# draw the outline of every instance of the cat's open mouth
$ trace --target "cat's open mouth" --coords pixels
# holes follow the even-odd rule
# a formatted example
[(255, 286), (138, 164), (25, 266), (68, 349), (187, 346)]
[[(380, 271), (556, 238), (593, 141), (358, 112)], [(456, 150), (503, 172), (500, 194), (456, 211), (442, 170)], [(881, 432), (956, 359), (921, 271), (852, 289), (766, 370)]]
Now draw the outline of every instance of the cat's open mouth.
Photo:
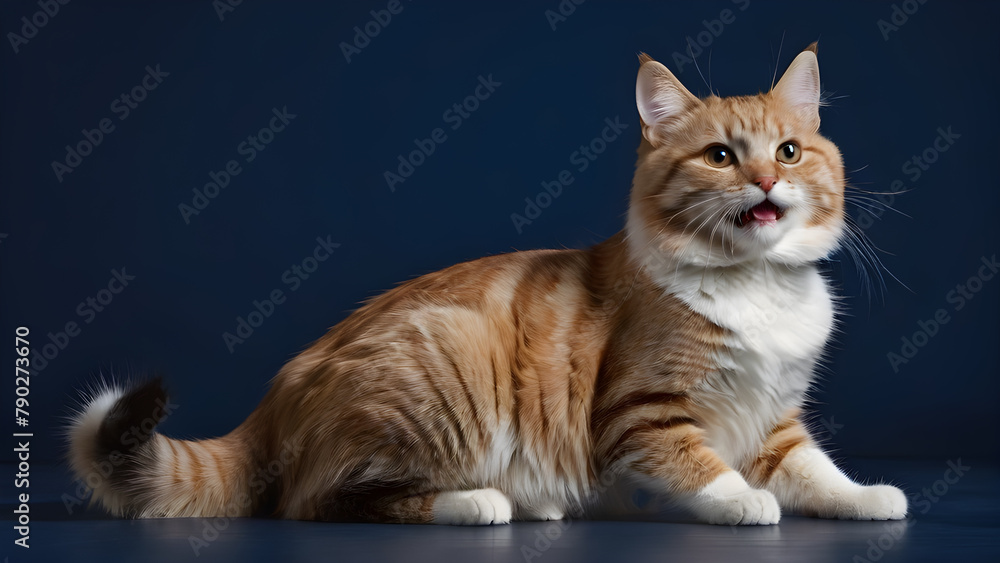
[(765, 201), (739, 214), (735, 218), (735, 222), (738, 227), (743, 227), (750, 224), (755, 223), (759, 225), (773, 225), (785, 215), (783, 210), (769, 200)]

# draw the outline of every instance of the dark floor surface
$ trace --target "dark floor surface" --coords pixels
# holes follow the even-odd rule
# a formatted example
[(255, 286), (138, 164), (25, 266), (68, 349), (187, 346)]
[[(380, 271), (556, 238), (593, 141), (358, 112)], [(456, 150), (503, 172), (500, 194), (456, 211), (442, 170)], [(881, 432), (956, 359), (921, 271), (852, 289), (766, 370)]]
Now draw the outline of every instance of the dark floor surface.
[[(509, 526), (469, 527), (338, 524), (257, 519), (216, 520), (190, 519), (126, 520), (108, 518), (95, 509), (73, 506), (71, 515), (60, 498), (76, 493), (63, 468), (33, 467), (29, 550), (13, 545), (16, 533), (8, 532), (4, 561), (147, 561), (151, 562), (216, 561), (405, 561), (409, 563), (451, 561), (536, 561), (546, 563), (595, 561), (796, 562), (926, 561), (931, 562), (1000, 562), (1000, 472), (996, 466), (962, 459), (961, 464), (968, 467), (959, 478), (946, 461), (854, 460), (847, 464), (853, 473), (902, 485), (911, 498), (911, 518), (897, 523), (832, 521), (785, 516), (777, 527), (732, 527), (682, 523), (602, 521), (569, 521), (541, 523), (515, 523)], [(13, 487), (3, 487), (3, 509), (9, 522), (13, 514)], [(13, 476), (12, 465), (2, 467)]]

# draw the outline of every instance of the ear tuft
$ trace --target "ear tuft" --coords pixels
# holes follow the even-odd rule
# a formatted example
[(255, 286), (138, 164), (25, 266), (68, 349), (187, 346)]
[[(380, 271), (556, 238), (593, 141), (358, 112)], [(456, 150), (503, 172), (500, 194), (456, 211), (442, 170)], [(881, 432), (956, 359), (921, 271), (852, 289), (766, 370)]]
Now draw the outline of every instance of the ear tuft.
[(638, 55), (638, 58), (640, 62), (640, 66), (645, 63), (653, 60), (651, 56), (644, 52), (640, 52)]
[(809, 51), (818, 56), (818, 41), (814, 41), (814, 42), (807, 46), (804, 50), (805, 51)]

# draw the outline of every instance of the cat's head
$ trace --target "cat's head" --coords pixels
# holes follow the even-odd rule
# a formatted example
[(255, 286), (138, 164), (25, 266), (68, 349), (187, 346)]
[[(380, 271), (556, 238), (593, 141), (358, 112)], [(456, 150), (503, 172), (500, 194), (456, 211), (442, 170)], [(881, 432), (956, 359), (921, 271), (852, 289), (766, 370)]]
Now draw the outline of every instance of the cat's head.
[(658, 263), (671, 265), (726, 266), (757, 260), (793, 265), (805, 264), (827, 257), (837, 246), (844, 228), (844, 173), (841, 155), (835, 145), (819, 134), (820, 79), (814, 45), (798, 55), (772, 91), (754, 96), (697, 98), (663, 65), (642, 54), (636, 91), (643, 136), (631, 196), (627, 230), (631, 255), (651, 268)]

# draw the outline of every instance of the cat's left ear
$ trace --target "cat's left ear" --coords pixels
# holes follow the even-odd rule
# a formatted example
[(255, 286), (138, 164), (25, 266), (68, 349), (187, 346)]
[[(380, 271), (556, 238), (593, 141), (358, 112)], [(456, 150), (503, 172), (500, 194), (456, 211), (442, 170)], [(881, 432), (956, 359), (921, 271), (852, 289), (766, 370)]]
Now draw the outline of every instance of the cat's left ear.
[(819, 116), (820, 94), (821, 94), (818, 61), (816, 56), (817, 44), (813, 43), (803, 51), (795, 58), (778, 83), (771, 91), (771, 95), (780, 100), (801, 118), (806, 126), (816, 132), (819, 128), (820, 120)]

